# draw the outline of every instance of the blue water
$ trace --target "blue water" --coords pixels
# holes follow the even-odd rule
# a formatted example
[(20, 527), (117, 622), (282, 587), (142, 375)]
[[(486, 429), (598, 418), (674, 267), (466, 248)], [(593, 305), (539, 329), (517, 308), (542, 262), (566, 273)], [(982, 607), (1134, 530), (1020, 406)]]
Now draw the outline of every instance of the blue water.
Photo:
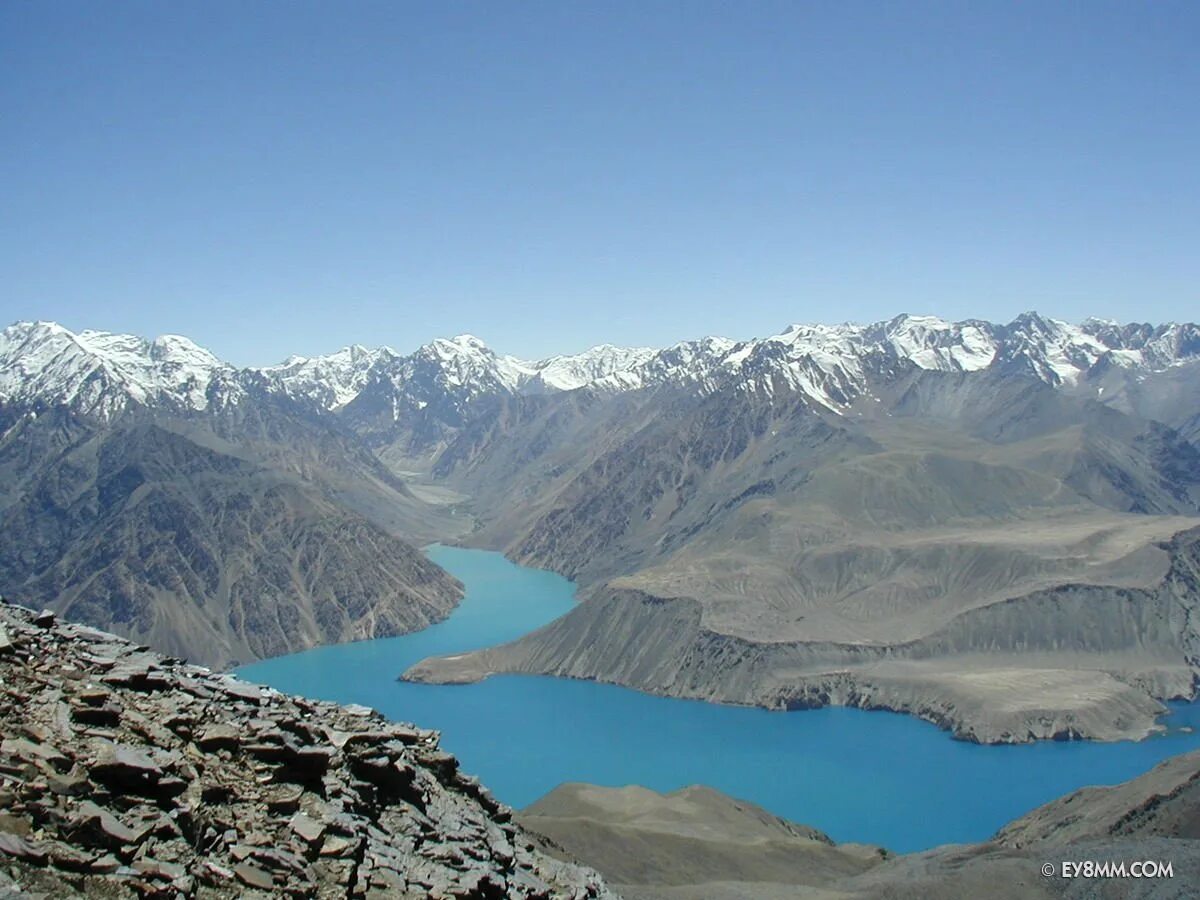
[(513, 639), (565, 613), (573, 606), (573, 584), (554, 574), (515, 566), (496, 553), (435, 546), (427, 554), (466, 584), (466, 599), (448, 620), (414, 635), (320, 648), (239, 669), (240, 676), (308, 697), (372, 706), (392, 718), (442, 730), (443, 745), (508, 804), (523, 807), (566, 780), (612, 785), (639, 784), (663, 791), (701, 782), (827, 832), (834, 840), (869, 842), (904, 853), (944, 843), (983, 840), (1012, 818), (1082, 785), (1117, 783), (1140, 774), (1165, 758), (1200, 746), (1200, 704), (1176, 704), (1168, 734), (1138, 742), (980, 746), (953, 740), (934, 726), (905, 715), (837, 708), (786, 713), (660, 698), (609, 685), (544, 677), (500, 676), (475, 685), (435, 686), (397, 682), (397, 674), (425, 656), (461, 652)]

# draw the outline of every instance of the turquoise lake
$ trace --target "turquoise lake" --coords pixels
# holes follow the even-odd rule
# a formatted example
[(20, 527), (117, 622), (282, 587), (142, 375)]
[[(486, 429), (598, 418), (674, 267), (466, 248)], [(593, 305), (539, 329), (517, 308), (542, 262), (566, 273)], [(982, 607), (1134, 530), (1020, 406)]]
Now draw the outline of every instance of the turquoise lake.
[(565, 781), (582, 781), (608, 785), (640, 784), (663, 791), (701, 782), (828, 833), (834, 840), (876, 843), (900, 852), (988, 838), (1000, 826), (1040, 804), (1082, 786), (1115, 783), (1141, 774), (1163, 759), (1200, 746), (1200, 704), (1174, 704), (1167, 734), (1138, 742), (980, 746), (954, 740), (934, 726), (905, 715), (837, 708), (786, 713), (656, 697), (614, 686), (545, 677), (499, 676), (475, 685), (433, 686), (397, 682), (400, 672), (425, 656), (461, 652), (511, 640), (567, 612), (573, 605), (574, 585), (556, 574), (519, 567), (497, 553), (436, 546), (427, 555), (466, 584), (466, 599), (445, 622), (408, 636), (320, 648), (239, 668), (240, 677), (308, 697), (372, 706), (391, 718), (441, 730), (444, 747), (458, 756), (465, 770), (481, 777), (499, 799), (520, 808)]

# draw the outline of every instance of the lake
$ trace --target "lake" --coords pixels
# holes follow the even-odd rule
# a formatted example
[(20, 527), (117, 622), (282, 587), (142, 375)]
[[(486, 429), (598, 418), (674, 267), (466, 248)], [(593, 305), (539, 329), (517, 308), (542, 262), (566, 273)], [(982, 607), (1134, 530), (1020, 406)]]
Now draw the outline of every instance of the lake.
[(466, 651), (511, 640), (567, 612), (574, 605), (573, 583), (552, 573), (520, 567), (494, 552), (434, 546), (427, 555), (466, 585), (466, 599), (446, 621), (412, 635), (320, 648), (239, 668), (240, 677), (307, 697), (372, 706), (391, 718), (441, 730), (444, 747), (506, 803), (523, 807), (566, 780), (616, 786), (637, 783), (663, 792), (700, 782), (827, 833), (836, 840), (875, 843), (903, 853), (941, 844), (984, 840), (1008, 821), (1045, 802), (1084, 785), (1111, 784), (1137, 776), (1165, 758), (1200, 746), (1200, 704), (1173, 704), (1168, 733), (1135, 743), (1045, 742), (1032, 745), (982, 746), (954, 740), (932, 725), (906, 715), (839, 708), (783, 712), (656, 697), (615, 686), (548, 677), (495, 676), (479, 684), (442, 686), (399, 683), (396, 676), (423, 657)]

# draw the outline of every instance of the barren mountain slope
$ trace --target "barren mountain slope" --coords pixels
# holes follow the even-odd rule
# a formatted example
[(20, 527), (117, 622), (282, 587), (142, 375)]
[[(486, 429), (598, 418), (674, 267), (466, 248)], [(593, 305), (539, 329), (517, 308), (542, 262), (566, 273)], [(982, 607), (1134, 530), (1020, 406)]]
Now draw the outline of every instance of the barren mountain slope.
[(294, 474), (213, 450), (158, 424), (133, 420), (97, 427), (62, 411), (22, 421), (0, 439), (0, 468), (15, 473), (0, 497), (0, 593), (48, 606), (77, 621), (115, 630), (169, 652), (219, 667), (332, 642), (394, 634), (419, 628), (445, 617), (460, 596), (459, 586), (408, 544), (337, 502), (332, 494)]
[[(970, 896), (1022, 900), (1132, 898), (1179, 900), (1193, 896), (1200, 871), (1200, 753), (1194, 752), (1170, 759), (1144, 775), (1115, 787), (1086, 788), (1037, 809), (1004, 827), (987, 843), (951, 846), (900, 856), (860, 845), (835, 845), (818, 832), (777, 818), (749, 804), (705, 788), (689, 788), (664, 795), (638, 787), (610, 788), (565, 784), (517, 815), (523, 826), (546, 837), (545, 848), (561, 858), (593, 865), (630, 900), (956, 900)], [(1062, 878), (1062, 861), (1172, 862), (1172, 875), (1149, 878)], [(1049, 877), (1041, 871), (1046, 863), (1054, 868)]]
[(586, 859), (629, 900), (646, 896), (663, 887), (705, 894), (710, 899), (724, 896), (720, 883), (737, 882), (769, 892), (784, 886), (821, 885), (868, 870), (886, 858), (886, 852), (872, 846), (848, 844), (836, 846), (830, 838), (815, 829), (793, 824), (745, 801), (736, 800), (704, 786), (690, 786), (665, 795), (637, 786), (606, 788), (583, 784), (564, 784), (519, 813), (516, 820), (526, 829), (549, 839), (548, 849), (571, 859)]
[[(661, 693), (773, 705), (837, 702), (911, 710), (977, 740), (1017, 740), (1077, 734), (1110, 738), (1147, 733), (1161, 708), (1155, 699), (1191, 694), (1196, 657), (1188, 610), (1194, 605), (1194, 538), (1171, 540), (1194, 526), (1200, 469), (1195, 448), (1169, 429), (1015, 376), (910, 373), (839, 416), (822, 413), (796, 395), (716, 392), (623, 433), (611, 429), (593, 463), (531, 506), (543, 512), (525, 529), (515, 515), (480, 536), (509, 534), (508, 550), (519, 559), (578, 577), (586, 602), (573, 613), (515, 645), (415, 667), (409, 677), (457, 681), (496, 671), (544, 672), (613, 681)], [(529, 487), (528, 468), (497, 480)]]

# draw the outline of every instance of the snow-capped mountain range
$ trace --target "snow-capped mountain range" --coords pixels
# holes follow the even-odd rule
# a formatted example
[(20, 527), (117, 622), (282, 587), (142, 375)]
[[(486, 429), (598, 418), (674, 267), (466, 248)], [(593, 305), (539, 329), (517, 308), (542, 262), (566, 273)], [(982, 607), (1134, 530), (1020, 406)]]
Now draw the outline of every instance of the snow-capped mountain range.
[(206, 409), (222, 381), (231, 386), (237, 370), (186, 338), (167, 334), (152, 341), (136, 336), (87, 330), (74, 333), (54, 322), (19, 322), (0, 331), (0, 403), (23, 406), (67, 405), (86, 413), (107, 418), (132, 403), (148, 406), (159, 405), (192, 410)]
[(94, 331), (73, 332), (53, 322), (18, 322), (0, 332), (0, 403), (16, 407), (69, 406), (85, 414), (108, 417), (133, 404), (194, 411), (239, 401), (252, 384), (330, 412), (347, 411), (371, 397), (374, 409), (390, 407), (391, 418), (432, 405), (459, 409), (476, 396), (489, 393), (530, 394), (565, 391), (586, 387), (616, 393), (670, 382), (706, 392), (731, 382), (751, 390), (773, 390), (782, 385), (801, 392), (822, 407), (838, 413), (869, 389), (871, 378), (911, 366), (926, 370), (971, 372), (990, 368), (1034, 376), (1054, 386), (1072, 386), (1114, 366), (1124, 370), (1156, 372), (1200, 359), (1200, 327), (1194, 324), (1128, 325), (1093, 319), (1076, 326), (1029, 312), (1004, 325), (977, 320), (950, 322), (935, 317), (907, 315), (868, 325), (793, 325), (775, 336), (743, 341), (711, 337), (659, 349), (598, 346), (582, 353), (529, 361), (497, 353), (471, 334), (432, 341), (407, 356), (391, 349), (353, 346), (319, 358), (292, 357), (275, 367), (237, 369), (183, 337), (170, 335), (152, 339)]

